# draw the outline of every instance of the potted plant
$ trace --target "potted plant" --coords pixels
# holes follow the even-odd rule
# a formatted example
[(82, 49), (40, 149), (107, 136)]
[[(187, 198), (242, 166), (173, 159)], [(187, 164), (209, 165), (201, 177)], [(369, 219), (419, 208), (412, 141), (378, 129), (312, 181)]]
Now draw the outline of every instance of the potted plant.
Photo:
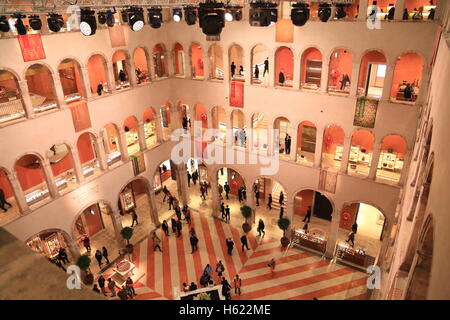
[(286, 218), (282, 218), (278, 220), (278, 226), (282, 231), (283, 229), (283, 236), (281, 239), (281, 244), (283, 247), (287, 247), (289, 244), (289, 240), (285, 235), (286, 230), (289, 228), (290, 224), (290, 220)]
[(245, 205), (240, 208), (240, 210), (242, 215), (245, 219), (245, 221), (242, 226), (244, 232), (247, 233), (251, 230), (251, 226), (248, 222), (248, 221), (252, 216), (252, 210), (249, 206)]
[(81, 277), (83, 282), (87, 285), (92, 285), (94, 281), (94, 277), (90, 271), (89, 269), (91, 262), (91, 260), (89, 256), (85, 255), (81, 255), (78, 259), (77, 261), (77, 265), (82, 271)]
[(133, 250), (133, 246), (134, 245), (130, 244), (130, 240), (133, 235), (133, 228), (129, 227), (124, 227), (121, 231), (120, 233), (123, 239), (125, 239), (127, 242), (126, 249), (129, 254), (132, 254)]

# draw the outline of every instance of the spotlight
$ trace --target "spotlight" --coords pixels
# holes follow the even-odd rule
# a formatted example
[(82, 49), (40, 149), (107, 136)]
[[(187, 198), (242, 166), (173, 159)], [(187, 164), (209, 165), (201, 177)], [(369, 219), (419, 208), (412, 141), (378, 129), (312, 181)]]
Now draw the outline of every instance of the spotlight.
[(0, 31), (5, 32), (9, 32), (10, 30), (9, 21), (8, 23), (8, 18), (5, 16), (0, 16)]
[(144, 18), (143, 9), (138, 7), (131, 7), (127, 10), (128, 14), (128, 18), (127, 20), (130, 27), (133, 31), (138, 31), (142, 29), (145, 23), (144, 22)]
[(344, 10), (345, 5), (343, 4), (337, 4), (336, 7), (336, 18), (338, 19), (342, 19), (346, 17), (347, 15), (345, 11)]
[(94, 10), (86, 9), (82, 9), (81, 12), (80, 25), (80, 30), (83, 35), (88, 36), (94, 35), (96, 32), (97, 27), (97, 23), (95, 17), (95, 12)]
[(301, 26), (305, 25), (309, 18), (310, 14), (310, 9), (308, 4), (301, 2), (297, 2), (292, 5), (291, 12), (291, 19), (293, 24), (297, 26)]
[(156, 29), (161, 27), (162, 21), (162, 8), (160, 7), (152, 7), (147, 9), (148, 13), (148, 20), (151, 27)]
[(122, 10), (121, 13), (122, 21), (125, 23), (129, 22), (128, 21), (128, 14), (127, 10)]
[(174, 8), (173, 11), (173, 20), (176, 22), (180, 22), (182, 18), (182, 9), (180, 8)]
[(98, 22), (102, 25), (106, 23), (107, 19), (107, 13), (105, 12), (98, 12), (97, 17), (98, 15)]
[(270, 2), (265, 2), (258, 0), (250, 3), (249, 22), (251, 26), (266, 27), (274, 24), (277, 20), (278, 11), (277, 10), (277, 4)]
[(220, 40), (220, 34), (222, 30), (225, 25), (224, 8), (224, 4), (220, 2), (216, 2), (215, 0), (206, 0), (206, 2), (199, 4), (198, 17), (199, 15), (199, 25), (203, 32), (207, 36), (207, 40), (212, 41), (216, 41)]
[(242, 6), (234, 6), (228, 5), (226, 6), (225, 7), (225, 20), (228, 22), (234, 21), (232, 20), (238, 21), (242, 20)]
[(193, 6), (188, 6), (184, 7), (185, 20), (188, 25), (194, 25), (197, 21), (197, 8)]
[(26, 16), (19, 13), (17, 14), (14, 15), (15, 20), (16, 18), (15, 27), (19, 35), (26, 35), (27, 33), (27, 29), (24, 24), (22, 18), (25, 18)]
[(326, 3), (323, 3), (319, 4), (318, 14), (321, 21), (323, 22), (327, 22), (331, 15), (331, 8), (330, 4)]
[(47, 20), (49, 29), (53, 32), (59, 32), (64, 25), (64, 21), (62, 15), (54, 13), (50, 13), (48, 18)]
[(115, 24), (115, 20), (114, 13), (116, 13), (116, 12), (115, 8), (113, 13), (111, 10), (107, 10), (106, 15), (106, 23), (108, 27), (113, 27)]
[(37, 15), (33, 15), (29, 16), (29, 23), (30, 27), (34, 30), (40, 30), (42, 27), (42, 22), (39, 16)]

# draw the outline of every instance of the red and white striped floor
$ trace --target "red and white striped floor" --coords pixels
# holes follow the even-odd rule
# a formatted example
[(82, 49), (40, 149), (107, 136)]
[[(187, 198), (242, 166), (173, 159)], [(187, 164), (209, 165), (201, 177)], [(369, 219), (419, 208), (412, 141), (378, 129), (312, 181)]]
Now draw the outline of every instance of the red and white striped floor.
[[(189, 240), (189, 227), (183, 222), (182, 236), (178, 238), (172, 233), (167, 237), (158, 229), (158, 236), (163, 240), (161, 245), (163, 252), (153, 251), (151, 238), (146, 239), (134, 248), (133, 263), (146, 274), (135, 286), (137, 294), (136, 299), (173, 299), (173, 287), (192, 282), (198, 283), (204, 268), (209, 263), (215, 271), (216, 262), (221, 260), (225, 267), (225, 276), (230, 283), (237, 272), (242, 279), (241, 296), (235, 296), (233, 291), (233, 299), (266, 299), (270, 300), (293, 299), (311, 299), (315, 296), (319, 299), (365, 299), (367, 275), (357, 270), (333, 263), (326, 259), (322, 259), (318, 256), (296, 249), (282, 250), (279, 240), (257, 237), (253, 231), (247, 234), (251, 250), (241, 251), (240, 238), (242, 231), (220, 221), (192, 211), (192, 225), (195, 229), (199, 240), (199, 250), (192, 255)], [(232, 237), (235, 243), (232, 257), (228, 255), (225, 241), (227, 237)], [(273, 275), (266, 265), (272, 258), (276, 259), (277, 264)], [(216, 273), (213, 280), (216, 284), (220, 281)]]

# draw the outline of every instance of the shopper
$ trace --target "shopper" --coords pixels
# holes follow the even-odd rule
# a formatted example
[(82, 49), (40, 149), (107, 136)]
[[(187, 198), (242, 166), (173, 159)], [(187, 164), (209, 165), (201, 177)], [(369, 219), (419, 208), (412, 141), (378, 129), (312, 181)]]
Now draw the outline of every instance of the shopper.
[(223, 200), (223, 192), (224, 190), (222, 185), (220, 184), (218, 184), (218, 190), (220, 199)]
[(255, 79), (259, 79), (259, 69), (257, 63), (254, 68), (254, 77)]
[(175, 197), (169, 194), (168, 203), (169, 201), (169, 206), (168, 210), (170, 210), (174, 209), (174, 207)]
[(267, 206), (270, 211), (272, 208), (272, 196), (273, 195), (269, 194), (268, 199)]
[(191, 174), (187, 171), (187, 175), (188, 187), (190, 187), (191, 180), (192, 178)]
[(209, 265), (211, 264), (207, 264), (204, 270), (204, 274), (205, 272), (209, 277), (210, 278), (211, 278), (213, 274), (213, 270), (211, 266)]
[(282, 206), (284, 202), (284, 195), (283, 191), (280, 191), (279, 200), (279, 205)]
[(191, 212), (189, 208), (188, 207), (185, 213), (185, 219), (188, 225), (192, 224), (191, 223)]
[(130, 278), (132, 277), (128, 277), (126, 281), (126, 288), (130, 294), (131, 298), (132, 297), (137, 295), (134, 288), (134, 283), (132, 279)]
[(235, 290), (235, 294), (241, 295), (241, 291), (242, 281), (238, 274), (237, 273), (234, 279), (233, 279)]
[(83, 244), (88, 254), (89, 256), (91, 251), (90, 240), (88, 236), (85, 236), (83, 240)]
[(196, 234), (192, 235), (191, 235), (190, 239), (191, 249), (192, 249), (191, 254), (192, 254), (196, 251), (198, 250), (198, 238), (194, 235)]
[(280, 210), (280, 214), (279, 219), (282, 219), (284, 214), (284, 209), (281, 205)]
[(256, 201), (256, 205), (259, 206), (259, 200), (260, 194), (258, 190), (256, 190), (255, 195)]
[(116, 296), (116, 292), (115, 288), (116, 284), (114, 280), (111, 278), (109, 278), (108, 281), (108, 288), (112, 294), (111, 297), (115, 297)]
[(96, 250), (95, 255), (95, 257), (98, 262), (99, 268), (101, 268), (102, 262), (102, 257), (103, 259), (102, 252), (100, 250)]
[(178, 220), (181, 221), (182, 219), (182, 214), (181, 210), (179, 206), (175, 206), (175, 213), (176, 215)]
[(268, 264), (268, 266), (270, 269), (271, 273), (273, 273), (276, 265), (276, 262), (274, 258), (272, 258)]
[(351, 242), (351, 246), (354, 247), (355, 233), (353, 230), (348, 234), (348, 239), (346, 241), (347, 243)]
[(121, 286), (123, 287), (118, 291), (117, 296), (118, 296), (120, 300), (128, 300), (129, 294), (126, 289), (125, 286)]
[(223, 273), (225, 270), (225, 268), (222, 262), (221, 261), (220, 259), (216, 266), (216, 272), (219, 278), (221, 278)]
[(281, 86), (283, 86), (285, 82), (285, 76), (283, 72), (281, 71), (280, 70), (278, 80), (278, 84)]
[(241, 186), (238, 190), (238, 198), (239, 202), (242, 202), (243, 199), (242, 194), (242, 188)]
[(247, 250), (251, 250), (250, 249), (248, 246), (248, 240), (245, 234), (243, 234), (240, 239), (242, 246), (242, 251), (244, 251), (244, 246)]
[(230, 211), (229, 205), (226, 205), (225, 210), (226, 217), (226, 221), (229, 225), (230, 221), (230, 214), (231, 216)]
[(226, 241), (227, 251), (230, 256), (232, 255), (233, 247), (234, 247), (234, 243), (232, 239), (230, 238), (232, 237), (226, 239)]
[(205, 194), (208, 195), (208, 184), (205, 180), (203, 183)]
[(132, 223), (131, 227), (134, 227), (135, 221), (137, 226), (138, 224), (138, 217), (136, 212), (133, 208), (131, 211)]
[(166, 220), (163, 220), (161, 227), (166, 236), (169, 236), (169, 228), (168, 224)]
[(356, 221), (355, 221), (352, 226), (352, 230), (356, 235), (357, 231), (358, 226)]
[(5, 212), (7, 212), (7, 209), (5, 208), (5, 204), (9, 206), (10, 209), (12, 206), (12, 204), (7, 201), (4, 191), (0, 187), (0, 208)]
[(246, 189), (245, 187), (242, 187), (242, 194), (243, 200), (247, 200)]
[(176, 224), (177, 226), (177, 237), (180, 237), (181, 236), (182, 226), (181, 220), (178, 220)]
[(58, 254), (58, 259), (62, 262), (60, 263), (66, 264), (64, 263), (69, 263), (68, 256), (66, 250), (64, 248), (60, 248)]
[(225, 182), (224, 184), (224, 188), (226, 195), (226, 199), (229, 200), (229, 195), (230, 187), (228, 183), (229, 182)]
[(189, 291), (192, 291), (197, 290), (197, 285), (193, 282), (192, 281), (189, 287)]
[(303, 220), (301, 221), (304, 222), (307, 220), (308, 224), (310, 222), (311, 214), (311, 206), (308, 206), (307, 209), (306, 214)]
[(176, 234), (177, 232), (177, 223), (176, 221), (172, 216), (171, 221), (171, 228), (173, 233)]
[(97, 86), (97, 92), (98, 96), (101, 96), (104, 89), (104, 88), (101, 82), (99, 82), (99, 84)]
[(258, 236), (262, 236), (261, 235), (262, 232), (265, 236), (265, 230), (264, 232), (265, 227), (264, 222), (260, 217), (258, 224), (258, 229), (257, 227), (258, 235)]
[(269, 63), (268, 56), (264, 62), (264, 66), (263, 77), (265, 76), (266, 72), (269, 73)]
[(167, 199), (170, 195), (170, 191), (167, 189), (166, 185), (165, 187), (164, 185), (162, 190), (164, 194), (163, 202), (165, 202), (166, 198), (167, 196)]
[(104, 295), (104, 296), (108, 296), (107, 295), (105, 287), (105, 281), (106, 281), (104, 277), (101, 274), (97, 281), (101, 291)]
[(222, 282), (221, 280), (222, 288), (222, 295), (227, 299), (225, 300), (230, 300), (231, 298), (230, 292), (231, 288), (231, 286), (225, 278), (226, 277), (222, 277)]
[(156, 236), (156, 232), (153, 232), (152, 236), (153, 244), (153, 248), (155, 252), (157, 248), (158, 248), (161, 253), (162, 251), (162, 250), (160, 246), (161, 241), (157, 235)]
[(109, 264), (110, 262), (108, 256), (108, 252), (105, 246), (103, 246), (102, 249), (102, 254), (103, 256), (106, 260), (106, 264)]
[(226, 220), (226, 215), (224, 202), (222, 202), (220, 207), (222, 218), (222, 220)]
[(100, 289), (99, 289), (97, 284), (95, 284), (94, 283), (93, 288), (92, 290), (97, 293), (100, 293)]
[(231, 77), (233, 78), (235, 74), (236, 69), (236, 65), (235, 65), (233, 60), (230, 67), (231, 73)]
[(204, 200), (206, 200), (205, 193), (205, 188), (203, 184), (200, 184), (200, 191), (201, 195), (200, 197)]

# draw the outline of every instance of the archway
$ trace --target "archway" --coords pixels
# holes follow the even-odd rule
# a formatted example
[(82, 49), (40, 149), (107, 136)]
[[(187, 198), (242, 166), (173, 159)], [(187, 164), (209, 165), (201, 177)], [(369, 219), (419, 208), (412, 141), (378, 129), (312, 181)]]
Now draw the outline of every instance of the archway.
[(120, 89), (129, 87), (131, 86), (130, 81), (130, 76), (131, 76), (129, 68), (130, 63), (129, 60), (129, 56), (127, 52), (123, 50), (119, 50), (114, 53), (112, 58), (114, 78), (115, 80), (115, 86), (116, 90), (120, 90)]
[(89, 132), (85, 132), (78, 137), (77, 143), (77, 147), (79, 159), (82, 169), (82, 174), (86, 177), (93, 175), (99, 174), (101, 172), (99, 155), (99, 151), (97, 141), (95, 135)]
[(292, 50), (286, 46), (282, 46), (277, 49), (275, 53), (275, 86), (293, 87), (293, 76), (294, 56)]
[(191, 63), (192, 78), (197, 79), (203, 79), (204, 77), (204, 68), (203, 55), (201, 46), (197, 43), (193, 43), (190, 47)]
[(398, 184), (400, 180), (402, 172), (404, 165), (406, 155), (407, 157), (408, 148), (406, 140), (401, 136), (392, 134), (384, 137), (381, 144), (381, 149), (379, 162), (377, 165), (376, 181), (391, 184)]
[[(341, 210), (340, 220), (337, 241), (337, 253), (342, 255), (342, 259), (363, 267), (367, 267), (375, 264), (378, 258), (382, 244), (384, 229), (387, 221), (384, 215), (379, 209), (372, 205), (360, 202), (346, 203)], [(355, 231), (354, 241), (348, 241), (350, 231)]]
[(361, 61), (360, 68), (358, 84), (358, 95), (366, 96), (379, 99), (382, 97), (384, 84), (387, 68), (387, 61), (385, 57), (381, 52), (374, 50), (368, 52), (363, 56)]
[(215, 141), (218, 143), (225, 145), (226, 143), (227, 126), (226, 115), (224, 108), (218, 106), (214, 106), (211, 111), (212, 119), (212, 128), (216, 130), (218, 130), (217, 131), (215, 135)]
[(310, 166), (314, 166), (314, 158), (315, 156), (317, 129), (314, 123), (306, 120), (301, 122), (298, 126), (297, 135), (297, 150), (296, 148), (297, 156), (296, 158), (298, 163), (304, 164)]
[(153, 51), (153, 56), (154, 70), (155, 78), (158, 79), (164, 78), (168, 76), (167, 65), (167, 63), (165, 55), (166, 50), (164, 45), (162, 44), (158, 44), (154, 46)]
[(161, 222), (167, 219), (174, 214), (174, 207), (169, 208), (169, 201), (168, 197), (163, 191), (164, 187), (167, 188), (171, 196), (175, 197), (174, 205), (178, 204), (181, 208), (183, 205), (181, 199), (181, 194), (178, 185), (179, 181), (179, 177), (178, 170), (176, 164), (170, 160), (166, 160), (159, 164), (154, 174), (153, 188), (156, 195), (157, 206), (158, 210), (158, 217)]
[(58, 143), (53, 145), (47, 150), (46, 154), (46, 158), (48, 159), (54, 179), (57, 190), (62, 194), (72, 190), (76, 187), (77, 181), (77, 177), (75, 171), (74, 161), (70, 147), (64, 143)]
[(27, 203), (32, 209), (49, 202), (51, 198), (47, 181), (43, 168), (42, 158), (34, 154), (26, 154), (17, 160), (15, 164), (15, 171)]
[(136, 153), (140, 151), (139, 138), (138, 122), (135, 116), (130, 116), (125, 119), (125, 120), (123, 125), (125, 133), (125, 138), (127, 147), (128, 155), (131, 155)]
[(320, 89), (321, 78), (322, 68), (322, 53), (316, 48), (312, 47), (305, 50), (302, 55), (301, 62), (301, 70), (300, 85), (301, 89), (305, 90), (309, 90), (316, 91)]
[(139, 47), (135, 49), (133, 57), (136, 76), (137, 82), (137, 84), (145, 83), (150, 81), (150, 74), (148, 64), (148, 54), (146, 50), (146, 49)]
[(183, 102), (180, 102), (180, 115), (182, 126), (185, 130), (187, 134), (188, 129), (190, 132), (192, 128), (191, 117), (191, 113), (189, 105)]
[[(245, 181), (241, 174), (235, 170), (231, 168), (227, 167), (223, 167), (216, 170), (217, 179), (219, 190), (223, 189), (224, 190), (222, 194), (219, 194), (219, 200), (226, 209), (227, 205), (230, 209), (230, 221), (238, 221), (240, 224), (244, 221), (240, 213), (240, 207), (247, 202), (247, 198), (252, 196), (247, 189)], [(241, 196), (241, 201), (239, 201), (239, 193)], [(229, 188), (228, 197), (226, 190)]]
[(186, 76), (185, 75), (185, 60), (184, 49), (182, 45), (178, 43), (177, 42), (174, 46), (173, 52), (174, 60), (174, 72), (175, 76), (182, 77)]
[(228, 56), (229, 54), (230, 76), (230, 80), (236, 80), (245, 81), (245, 73), (244, 52), (241, 46), (234, 44), (229, 49)]
[(292, 220), (293, 230), (301, 236), (301, 245), (320, 252), (325, 252), (329, 228), (330, 228), (333, 211), (333, 205), (326, 195), (311, 189), (305, 189), (296, 193), (294, 197), (293, 222)]
[(40, 64), (33, 64), (26, 70), (25, 76), (27, 83), (28, 89), (33, 107), (35, 113), (43, 112), (52, 109), (57, 108), (58, 106), (57, 102), (53, 76), (51, 72), (48, 67)]
[(74, 260), (77, 253), (73, 252), (73, 249), (70, 245), (73, 241), (67, 233), (59, 229), (47, 229), (49, 230), (44, 230), (34, 235), (27, 240), (26, 244), (31, 250), (49, 260), (50, 262), (55, 263), (61, 250), (64, 250), (67, 254), (68, 261), (64, 261), (63, 265), (69, 266), (68, 265), (77, 263)]
[[(409, 13), (408, 18), (416, 21), (427, 20), (434, 20), (434, 16), (437, 6), (440, 5), (440, 0), (434, 0), (432, 1), (428, 0), (405, 0), (405, 7)], [(418, 14), (421, 9), (421, 6), (423, 10), (422, 15)], [(432, 11), (434, 13), (431, 15)]]
[[(269, 79), (268, 80), (269, 74), (269, 68), (268, 51), (266, 46), (262, 44), (258, 44), (253, 47), (251, 51), (252, 78), (252, 83), (256, 84), (267, 83)], [(258, 69), (258, 71), (255, 70)]]
[(327, 168), (336, 170), (340, 170), (343, 153), (343, 149), (344, 139), (345, 135), (343, 130), (340, 126), (334, 125), (328, 125), (324, 131), (323, 137), (322, 158), (322, 162), (321, 164), (323, 168)]
[(120, 161), (121, 157), (120, 141), (119, 130), (115, 124), (109, 123), (103, 127), (102, 132), (103, 141), (105, 152), (107, 157), (107, 161), (108, 167)]
[(93, 94), (97, 93), (97, 95), (101, 95), (105, 92), (110, 92), (109, 89), (107, 73), (108, 75), (108, 69), (106, 61), (104, 57), (99, 54), (95, 54), (90, 57), (87, 64), (90, 86), (91, 93)]
[(350, 94), (350, 87), (352, 79), (352, 71), (353, 61), (352, 53), (345, 49), (335, 49), (331, 55), (330, 59), (328, 81), (328, 92), (331, 92), (341, 94)]
[(169, 103), (165, 102), (160, 108), (161, 123), (163, 135), (163, 139), (165, 140), (169, 139), (172, 131), (171, 128), (171, 120), (170, 107)]
[(397, 102), (415, 102), (419, 93), (421, 82), (424, 63), (423, 58), (419, 55), (415, 53), (404, 53), (397, 60), (395, 66), (390, 96), (392, 101)]
[[(279, 117), (275, 119), (273, 126), (274, 130), (279, 130), (274, 132), (274, 146), (275, 150), (279, 149), (278, 150), (279, 154), (284, 158), (288, 159), (291, 152), (291, 136), (292, 132), (290, 122), (287, 118), (283, 117)], [(277, 143), (278, 141), (278, 145), (275, 145)]]
[(4, 169), (0, 167), (0, 188), (3, 192), (6, 202), (0, 205), (0, 209), (3, 209), (0, 215), (0, 226), (5, 224), (20, 216), (20, 209), (18, 206), (16, 196), (10, 180), (8, 172)]
[(144, 132), (147, 148), (149, 148), (157, 143), (158, 139), (157, 140), (156, 119), (153, 109), (153, 108), (149, 107), (151, 108), (146, 109), (143, 116), (144, 126)]
[(372, 155), (374, 147), (375, 139), (372, 133), (368, 130), (363, 129), (359, 129), (353, 133), (351, 141), (351, 147), (348, 162), (348, 174), (354, 176), (363, 178), (369, 175), (372, 159)]
[(245, 129), (246, 129), (245, 122), (245, 117), (244, 113), (240, 110), (233, 110), (231, 114), (231, 122), (233, 133), (234, 141), (234, 145), (237, 146), (244, 147), (245, 149), (247, 140)]
[(26, 116), (24, 105), (22, 98), (22, 94), (20, 88), (17, 77), (13, 73), (6, 70), (0, 70), (0, 124), (19, 119)]
[(268, 121), (266, 117), (263, 113), (255, 113), (252, 117), (253, 140), (252, 143), (254, 151), (255, 150), (266, 152), (268, 151)]
[(223, 58), (222, 49), (219, 45), (215, 44), (212, 44), (209, 49), (210, 69), (210, 75), (211, 79), (223, 80), (224, 78), (224, 71)]
[(65, 59), (59, 64), (58, 69), (59, 76), (61, 84), (63, 91), (65, 101), (68, 103), (81, 100), (85, 96), (85, 91), (83, 79), (80, 66), (76, 60), (70, 59)]

